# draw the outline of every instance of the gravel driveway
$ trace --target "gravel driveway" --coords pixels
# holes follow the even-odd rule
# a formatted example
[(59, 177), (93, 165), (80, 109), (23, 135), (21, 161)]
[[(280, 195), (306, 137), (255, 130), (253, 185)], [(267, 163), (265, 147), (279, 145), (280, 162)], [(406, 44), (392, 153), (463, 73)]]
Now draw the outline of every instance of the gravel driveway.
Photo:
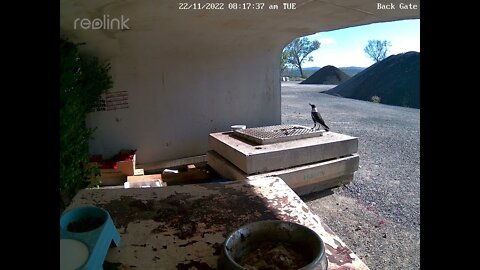
[(359, 143), (360, 168), (355, 174), (352, 182), (346, 186), (319, 193), (307, 195), (302, 198), (316, 214), (320, 216), (371, 269), (420, 269), (420, 110), (416, 109), (392, 106), (338, 97), (320, 93), (335, 86), (333, 85), (301, 85), (296, 82), (282, 82), (282, 124), (296, 124), (312, 126), (309, 102), (316, 104), (323, 118), (332, 131), (358, 137)]

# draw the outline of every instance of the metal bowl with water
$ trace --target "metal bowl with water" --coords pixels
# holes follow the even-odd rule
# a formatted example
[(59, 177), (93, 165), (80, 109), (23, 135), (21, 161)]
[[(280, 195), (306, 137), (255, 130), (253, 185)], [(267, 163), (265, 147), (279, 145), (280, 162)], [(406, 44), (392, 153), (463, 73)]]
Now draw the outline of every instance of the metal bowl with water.
[(285, 243), (291, 246), (298, 247), (308, 263), (299, 269), (304, 270), (318, 269), (319, 270), (327, 270), (327, 259), (326, 259), (324, 242), (316, 232), (305, 226), (299, 224), (277, 220), (267, 220), (250, 223), (237, 229), (229, 235), (227, 237), (222, 248), (222, 254), (220, 258), (219, 265), (219, 269), (234, 269), (236, 270), (249, 269), (241, 265), (242, 258), (248, 254), (260, 244), (268, 242), (274, 242)]

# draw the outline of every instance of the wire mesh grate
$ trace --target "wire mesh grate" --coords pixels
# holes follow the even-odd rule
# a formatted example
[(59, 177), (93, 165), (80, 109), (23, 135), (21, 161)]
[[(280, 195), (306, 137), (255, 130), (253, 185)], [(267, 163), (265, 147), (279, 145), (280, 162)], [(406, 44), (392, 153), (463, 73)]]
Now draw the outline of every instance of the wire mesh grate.
[(277, 125), (273, 126), (269, 126), (236, 130), (233, 133), (245, 139), (261, 144), (266, 144), (282, 142), (306, 138), (314, 137), (318, 136), (322, 136), (324, 130), (314, 130), (308, 127), (297, 125)]

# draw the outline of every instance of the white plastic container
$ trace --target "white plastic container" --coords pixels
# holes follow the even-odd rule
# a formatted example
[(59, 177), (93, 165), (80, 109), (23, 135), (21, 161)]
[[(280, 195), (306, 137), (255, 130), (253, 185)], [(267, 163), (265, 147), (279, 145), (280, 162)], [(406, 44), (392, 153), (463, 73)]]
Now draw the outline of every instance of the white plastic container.
[(232, 131), (243, 129), (246, 129), (246, 125), (232, 125), (231, 127)]

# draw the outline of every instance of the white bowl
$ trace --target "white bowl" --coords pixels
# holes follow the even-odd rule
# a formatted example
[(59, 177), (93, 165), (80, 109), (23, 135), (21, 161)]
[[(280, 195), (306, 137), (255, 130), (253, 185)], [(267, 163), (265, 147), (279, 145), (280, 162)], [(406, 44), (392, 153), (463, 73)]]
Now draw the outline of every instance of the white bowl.
[(60, 270), (73, 270), (77, 269), (83, 265), (84, 265), (87, 260), (89, 256), (89, 251), (87, 246), (83, 243), (77, 240), (71, 239), (60, 239)]
[(234, 132), (234, 130), (246, 129), (246, 125), (232, 125), (231, 128)]

